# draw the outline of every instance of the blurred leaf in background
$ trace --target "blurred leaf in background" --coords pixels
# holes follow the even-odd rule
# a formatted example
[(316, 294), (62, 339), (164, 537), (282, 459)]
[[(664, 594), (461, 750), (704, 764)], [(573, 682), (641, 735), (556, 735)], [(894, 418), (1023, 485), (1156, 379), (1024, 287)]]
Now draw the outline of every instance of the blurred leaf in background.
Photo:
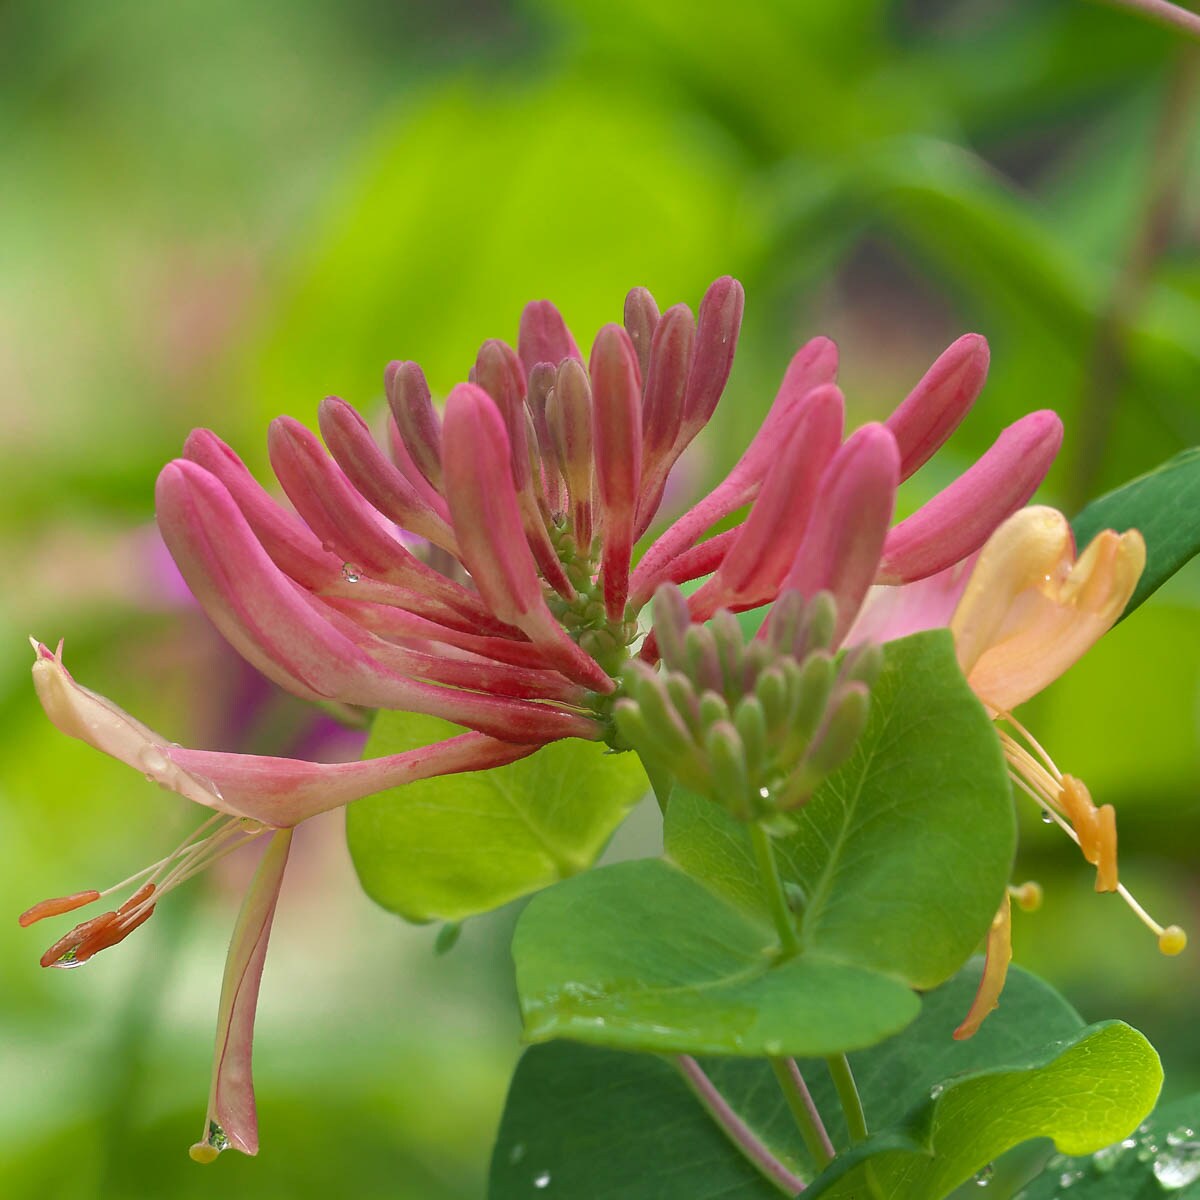
[[(1073, 0), (845, 0), (838, 4), (646, 4), (623, 0), (464, 0), (437, 6), (376, 0), (181, 0), (177, 3), (12, 0), (0, 10), (0, 130), (5, 148), (0, 293), (2, 544), (11, 565), (0, 610), (3, 770), (0, 795), (0, 897), (13, 915), (41, 896), (109, 882), (164, 853), (187, 825), (182, 806), (50, 729), (31, 700), (25, 634), (68, 639), (79, 676), (179, 741), (261, 748), (299, 737), (305, 717), (278, 696), (259, 696), (252, 729), (241, 720), (248, 681), (173, 587), (149, 532), (153, 476), (194, 424), (209, 424), (263, 470), (266, 420), (283, 410), (308, 421), (329, 391), (371, 411), (388, 358), (417, 358), (443, 395), (487, 336), (512, 337), (525, 300), (553, 297), (584, 345), (635, 283), (694, 306), (709, 279), (729, 271), (747, 284), (747, 325), (726, 401), (682, 474), (698, 490), (756, 429), (793, 347), (819, 331), (837, 337), (854, 419), (886, 413), (954, 336), (976, 328), (992, 341), (992, 381), (945, 456), (908, 486), (906, 506), (934, 492), (1022, 412), (1053, 406), (1067, 419), (1067, 447), (1044, 498), (1070, 509), (1200, 441), (1200, 280), (1196, 54), (1171, 33), (1124, 13)], [(285, 888), (263, 992), (257, 1062), (264, 1149), (259, 1159), (217, 1165), (230, 1195), (477, 1196), (517, 1045), (507, 940), (512, 913), (469, 924), (453, 953), (434, 959), (433, 936), (376, 910), (353, 883), (337, 819), (304, 829), (302, 868)], [(185, 1158), (201, 1122), (213, 1009), (239, 863), (195, 885), (121, 951), (81, 974), (40, 973), (31, 935), (1, 922), (0, 1194), (115, 1198), (196, 1193), (217, 1185)], [(1165, 919), (1200, 927), (1194, 848), (1200, 841), (1200, 575), (1189, 569), (1037, 702), (1036, 721), (1062, 764), (1120, 810), (1124, 877)], [(1188, 1019), (1200, 975), (1193, 956), (1165, 962), (1126, 913), (1093, 898), (1086, 868), (1044, 839), (1035, 815), (1018, 870), (1043, 880), (1046, 909), (1017, 923), (1017, 958), (1058, 985), (1089, 1020), (1118, 1016), (1142, 1028), (1163, 1053), (1173, 1095), (1200, 1086), (1200, 1045)]]

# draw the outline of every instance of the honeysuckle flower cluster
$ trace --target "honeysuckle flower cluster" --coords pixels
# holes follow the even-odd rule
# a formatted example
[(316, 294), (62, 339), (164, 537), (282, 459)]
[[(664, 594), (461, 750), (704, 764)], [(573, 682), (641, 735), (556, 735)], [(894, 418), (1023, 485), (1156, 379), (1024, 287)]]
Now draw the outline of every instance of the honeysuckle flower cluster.
[[(695, 317), (682, 303), (662, 313), (644, 288), (628, 294), (623, 325), (604, 326), (585, 361), (558, 311), (546, 301), (531, 303), (522, 313), (516, 348), (490, 340), (439, 411), (418, 365), (393, 362), (384, 374), (389, 417), (384, 446), (350, 405), (331, 397), (318, 410), (323, 442), (291, 418), (278, 418), (269, 433), (270, 461), (288, 505), (273, 498), (215, 433), (197, 430), (159, 477), (156, 495), (159, 530), (192, 592), (229, 643), (266, 676), (300, 697), (325, 704), (425, 712), (461, 725), (467, 732), (407, 753), (335, 765), (179, 747), (72, 679), (58, 651), (35, 642), (34, 680), (53, 723), (215, 814), (168, 857), (118, 886), (42, 902), (22, 916), (23, 925), (65, 913), (108, 895), (130, 893), (119, 905), (64, 935), (42, 957), (43, 966), (76, 967), (133, 932), (170, 890), (239, 846), (259, 841), (267, 847), (240, 916), (226, 965), (208, 1114), (193, 1157), (207, 1162), (228, 1145), (253, 1155), (259, 1145), (249, 1061), (258, 984), (293, 827), (309, 817), (413, 780), (501, 766), (566, 736), (622, 744), (613, 713), (629, 659), (655, 663), (665, 630), (646, 638), (640, 613), (659, 587), (709, 577), (685, 602), (689, 623), (770, 603), (782, 593), (829, 594), (836, 615), (827, 645), (840, 646), (872, 584), (896, 589), (959, 567), (1035, 492), (1058, 450), (1063, 429), (1052, 411), (1033, 412), (1009, 427), (974, 465), (907, 519), (891, 526), (896, 489), (938, 450), (969, 410), (987, 377), (988, 346), (977, 334), (960, 338), (936, 362), (886, 421), (845, 435), (835, 344), (818, 337), (795, 353), (761, 429), (725, 479), (651, 543), (635, 564), (633, 547), (654, 523), (670, 470), (712, 415), (730, 372), (744, 306), (741, 285), (724, 277), (708, 288)], [(740, 524), (706, 539), (713, 526), (746, 509)], [(673, 600), (676, 635), (685, 608)]]

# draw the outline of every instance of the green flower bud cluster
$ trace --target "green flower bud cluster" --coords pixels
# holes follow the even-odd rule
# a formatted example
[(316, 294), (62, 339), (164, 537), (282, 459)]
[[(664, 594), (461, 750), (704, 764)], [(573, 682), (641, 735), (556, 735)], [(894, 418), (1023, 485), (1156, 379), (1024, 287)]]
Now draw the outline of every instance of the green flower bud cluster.
[(654, 766), (675, 776), (687, 789), (708, 796), (739, 819), (781, 822), (780, 815), (807, 802), (820, 782), (849, 757), (867, 722), (871, 688), (883, 659), (878, 646), (858, 646), (836, 659), (833, 646), (837, 604), (827, 592), (808, 600), (797, 592), (784, 593), (774, 604), (762, 636), (747, 643), (735, 615), (722, 610), (706, 625), (691, 625), (685, 598), (676, 586), (664, 584), (654, 599), (654, 636), (662, 659), (660, 671), (636, 660), (625, 667), (623, 694), (613, 711), (620, 738)]

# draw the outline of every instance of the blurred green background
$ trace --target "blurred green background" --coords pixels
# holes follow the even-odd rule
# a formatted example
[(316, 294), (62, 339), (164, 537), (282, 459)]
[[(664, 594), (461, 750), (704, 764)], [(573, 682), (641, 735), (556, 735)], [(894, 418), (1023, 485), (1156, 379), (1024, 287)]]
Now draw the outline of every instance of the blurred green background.
[[(887, 414), (946, 343), (970, 328), (990, 337), (994, 366), (986, 393), (949, 448), (905, 490), (908, 508), (941, 486), (1020, 413), (1052, 405), (1068, 423), (1065, 450), (1042, 495), (1068, 509), (1200, 440), (1199, 58), (1178, 36), (1122, 12), (1074, 0), (874, 0), (653, 3), (646, 0), (455, 0), (437, 5), (369, 0), (57, 0), (11, 0), (0, 7), (2, 504), (0, 534), (8, 563), (0, 622), (0, 910), (15, 915), (39, 898), (107, 884), (163, 854), (197, 820), (194, 810), (48, 727), (31, 694), (25, 635), (66, 642), (73, 672), (179, 742), (271, 751), (297, 745), (307, 721), (299, 705), (260, 691), (180, 596), (150, 533), (153, 477), (195, 424), (211, 425), (262, 470), (267, 419), (284, 411), (311, 422), (325, 393), (376, 406), (387, 359), (417, 358), (441, 392), (463, 376), (484, 336), (514, 337), (522, 303), (553, 297), (584, 344), (635, 283), (694, 306), (711, 278), (731, 271), (747, 285), (746, 329), (728, 395), (685, 474), (696, 491), (735, 457), (764, 412), (792, 348), (820, 331), (840, 341), (843, 383), (857, 421)], [(0, 921), (0, 1193), (7, 1197), (476, 1197), (518, 1042), (506, 943), (512, 912), (472, 923), (450, 956), (433, 956), (434, 930), (402, 927), (356, 890), (336, 815), (305, 826), (283, 895), (262, 993), (256, 1061), (263, 1153), (199, 1169), (184, 1153), (201, 1132), (221, 961), (248, 864), (232, 862), (176, 894), (136, 938), (81, 973), (42, 972), (36, 959), (50, 937)], [(1022, 715), (1061, 763), (1120, 811), (1124, 880), (1160, 918), (1199, 930), (1200, 575), (1189, 569)], [(1092, 895), (1090, 870), (1032, 815), (1017, 872), (1046, 886), (1044, 911), (1016, 918), (1017, 959), (1057, 983), (1089, 1019), (1118, 1015), (1143, 1029), (1164, 1054), (1170, 1093), (1200, 1087), (1196, 951), (1168, 962), (1117, 899)], [(623, 853), (653, 852), (654, 823), (642, 814), (618, 837)]]

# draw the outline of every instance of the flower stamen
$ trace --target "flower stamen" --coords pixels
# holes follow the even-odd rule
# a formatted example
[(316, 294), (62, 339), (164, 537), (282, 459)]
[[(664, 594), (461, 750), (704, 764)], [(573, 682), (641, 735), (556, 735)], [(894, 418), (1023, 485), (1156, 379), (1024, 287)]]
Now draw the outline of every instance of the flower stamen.
[(1164, 926), (1155, 920), (1118, 879), (1116, 817), (1112, 804), (1095, 807), (1085, 783), (1061, 772), (1045, 750), (1010, 713), (1000, 713), (998, 718), (1020, 733), (1027, 746), (1003, 729), (998, 730), (1011, 781), (1040, 805), (1045, 816), (1059, 826), (1080, 848), (1086, 860), (1097, 868), (1096, 891), (1117, 893), (1143, 924), (1155, 934), (1160, 951), (1167, 956), (1179, 955), (1187, 946), (1187, 933), (1177, 925)]
[[(194, 830), (168, 855), (124, 880), (102, 891), (91, 889), (68, 896), (43, 901), (26, 911), (18, 921), (24, 927), (46, 918), (69, 912), (124, 889), (138, 880), (145, 880), (137, 890), (117, 908), (82, 922), (54, 943), (40, 958), (42, 967), (77, 967), (100, 951), (120, 942), (150, 917), (162, 896), (199, 872), (260, 836), (268, 828), (250, 819), (217, 813)], [(221, 826), (213, 833), (201, 836), (214, 825)]]

